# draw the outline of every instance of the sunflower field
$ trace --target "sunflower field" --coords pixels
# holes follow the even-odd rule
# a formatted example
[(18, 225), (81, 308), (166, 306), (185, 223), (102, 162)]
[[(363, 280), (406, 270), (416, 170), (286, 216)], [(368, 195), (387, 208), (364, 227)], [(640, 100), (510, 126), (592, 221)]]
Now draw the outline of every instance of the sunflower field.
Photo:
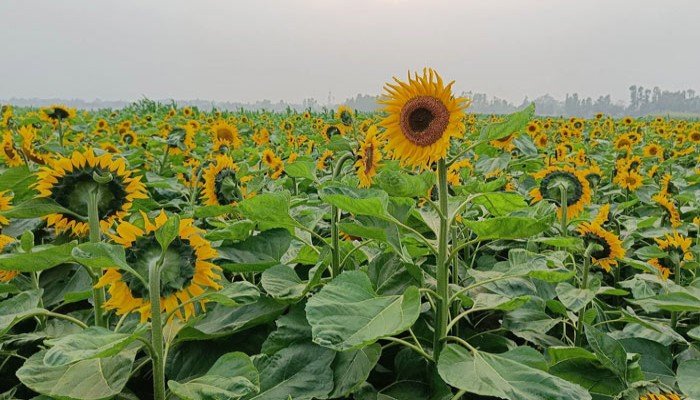
[(386, 84), (379, 113), (360, 113), (346, 107), (320, 112), (268, 112), (203, 110), (144, 100), (120, 110), (80, 111), (60, 104), (38, 109), (2, 106), (0, 124), (0, 394), (1, 399), (259, 399), (457, 400), (700, 399), (700, 121), (663, 117), (591, 118), (536, 117), (533, 105), (507, 116), (469, 114), (469, 100), (454, 95), (452, 85), (430, 68)]

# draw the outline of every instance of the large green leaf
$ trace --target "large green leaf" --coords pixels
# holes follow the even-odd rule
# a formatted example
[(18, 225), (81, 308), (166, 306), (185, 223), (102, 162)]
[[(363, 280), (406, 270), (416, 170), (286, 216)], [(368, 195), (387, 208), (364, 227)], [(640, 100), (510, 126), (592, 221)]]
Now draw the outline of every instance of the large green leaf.
[(260, 390), (258, 394), (245, 397), (250, 400), (303, 400), (317, 398), (325, 398), (333, 389), (333, 371), (331, 366), (336, 354), (331, 350), (309, 343), (291, 345), (270, 356), (263, 356), (254, 362), (260, 374)]
[(53, 200), (46, 198), (33, 198), (16, 205), (10, 209), (2, 212), (0, 214), (8, 218), (24, 219), (42, 217), (51, 214), (58, 213), (66, 215), (71, 215), (78, 218), (85, 218), (85, 216), (81, 216), (70, 210), (62, 206)]
[(274, 298), (281, 300), (293, 300), (301, 298), (305, 293), (307, 286), (307, 282), (303, 281), (297, 274), (293, 268), (283, 265), (276, 265), (263, 272), (261, 278), (261, 283), (266, 292)]
[(480, 140), (486, 140), (488, 141), (500, 139), (522, 130), (527, 124), (533, 116), (535, 111), (535, 104), (533, 102), (523, 109), (507, 116), (503, 122), (488, 125), (481, 131)]
[(684, 394), (685, 394), (691, 398), (700, 398), (700, 360), (696, 359), (681, 361), (677, 371), (677, 378), (678, 384)]
[(512, 216), (502, 216), (479, 221), (473, 221), (465, 220), (463, 223), (473, 231), (477, 235), (480, 240), (503, 239), (512, 239), (527, 238), (543, 232), (551, 227), (550, 218), (538, 219), (530, 217)]
[(627, 378), (628, 369), (627, 364), (627, 353), (621, 343), (606, 333), (591, 326), (585, 326), (585, 333), (589, 344), (595, 353), (602, 365), (614, 372), (623, 379)]
[(603, 367), (594, 359), (587, 357), (573, 357), (564, 359), (550, 366), (549, 373), (581, 386), (590, 392), (595, 400), (612, 400), (622, 391), (627, 387), (616, 374), (608, 369)]
[(218, 252), (219, 258), (226, 261), (219, 264), (224, 268), (233, 272), (260, 272), (280, 263), (282, 258), (290, 247), (292, 238), (290, 233), (285, 229), (271, 229), (254, 236), (252, 236), (241, 242), (235, 243), (217, 248)]
[(340, 398), (348, 395), (359, 387), (368, 377), (370, 373), (377, 363), (381, 354), (381, 345), (376, 343), (360, 349), (347, 351), (338, 353), (335, 358), (332, 366), (334, 373), (334, 388), (329, 398)]
[(115, 333), (105, 328), (94, 326), (86, 329), (80, 332), (49, 340), (44, 343), (51, 348), (45, 353), (43, 362), (47, 366), (61, 366), (70, 364), (81, 360), (85, 360), (97, 358), (104, 358), (116, 355), (127, 346), (136, 340), (138, 334)]
[(316, 179), (315, 174), (316, 168), (316, 164), (312, 161), (300, 160), (285, 165), (284, 170), (287, 175), (294, 178), (305, 178), (313, 181)]
[(472, 199), (473, 203), (485, 207), (493, 216), (503, 216), (508, 214), (513, 211), (525, 208), (528, 206), (523, 196), (516, 193), (506, 192), (491, 192), (489, 193), (483, 193), (476, 196)]
[(566, 308), (572, 311), (577, 312), (590, 303), (595, 298), (595, 294), (592, 290), (577, 288), (567, 282), (562, 282), (557, 285), (555, 290), (559, 299)]
[(53, 366), (44, 364), (45, 349), (32, 355), (16, 373), (21, 382), (34, 391), (53, 398), (66, 399), (96, 400), (110, 398), (120, 393), (129, 379), (132, 366), (137, 350), (129, 349), (109, 358), (97, 358), (79, 361), (68, 365)]
[(33, 197), (34, 193), (35, 193), (32, 187), (36, 180), (36, 174), (24, 165), (19, 167), (9, 168), (0, 175), (0, 191), (9, 191), (13, 193), (13, 203), (18, 204), (29, 198)]
[(450, 344), (442, 351), (438, 364), (438, 371), (441, 377), (452, 386), (476, 394), (514, 400), (554, 400), (591, 399), (590, 394), (583, 388), (541, 370), (521, 363), (500, 355), (481, 352), (471, 352), (462, 346)]
[(435, 173), (425, 172), (419, 175), (412, 174), (399, 170), (387, 168), (381, 171), (375, 178), (375, 183), (390, 196), (399, 197), (417, 197), (424, 196), (435, 183)]
[(25, 272), (39, 271), (51, 268), (72, 261), (71, 252), (77, 243), (74, 242), (58, 245), (46, 245), (34, 247), (30, 253), (9, 253), (0, 255), (0, 270), (11, 270)]
[(298, 226), (298, 222), (293, 219), (290, 215), (290, 195), (286, 192), (277, 192), (275, 193), (265, 193), (243, 200), (238, 206), (239, 211), (247, 218), (253, 221), (264, 224), (270, 228), (276, 227), (291, 228)]
[(237, 399), (255, 392), (259, 391), (259, 375), (252, 361), (245, 353), (240, 352), (226, 353), (219, 358), (206, 374), (200, 377), (181, 383), (172, 380), (168, 381), (168, 386), (175, 395), (184, 400), (204, 400)]
[(262, 324), (270, 322), (279, 316), (285, 309), (286, 305), (277, 302), (267, 297), (260, 297), (255, 303), (247, 304), (240, 307), (232, 308), (221, 305), (215, 305), (200, 319), (194, 321), (186, 327), (180, 332), (179, 337), (183, 339), (208, 339), (225, 336)]
[(700, 298), (686, 292), (671, 292), (673, 293), (661, 294), (656, 296), (629, 301), (635, 303), (648, 310), (660, 309), (661, 310), (681, 312), (687, 311), (694, 312), (700, 312)]
[(42, 294), (42, 290), (30, 290), (15, 295), (1, 302), (0, 303), (0, 335), (8, 332), (11, 327), (23, 319), (44, 311), (39, 306)]
[(325, 202), (335, 206), (340, 209), (356, 215), (365, 215), (372, 216), (384, 219), (390, 219), (391, 217), (388, 211), (389, 198), (386, 192), (376, 189), (360, 189), (335, 183), (324, 186), (320, 191), (319, 196)]
[(383, 337), (398, 334), (409, 328), (417, 320), (420, 310), (420, 296), (417, 288), (411, 286), (401, 295), (379, 296), (375, 291), (368, 276), (362, 271), (346, 271), (329, 283), (308, 301), (306, 309), (307, 318), (312, 328), (313, 340), (318, 344), (341, 351), (362, 347), (370, 344)]

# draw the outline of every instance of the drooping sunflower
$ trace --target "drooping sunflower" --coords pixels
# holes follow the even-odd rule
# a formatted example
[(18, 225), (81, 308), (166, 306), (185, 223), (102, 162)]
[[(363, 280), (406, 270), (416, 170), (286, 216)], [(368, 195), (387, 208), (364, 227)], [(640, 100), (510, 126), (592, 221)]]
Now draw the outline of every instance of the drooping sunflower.
[[(195, 315), (198, 308), (204, 309), (205, 301), (185, 304), (192, 298), (201, 295), (207, 289), (219, 290), (222, 286), (217, 282), (222, 279), (220, 272), (221, 268), (209, 262), (218, 255), (209, 242), (203, 238), (204, 231), (194, 226), (193, 219), (185, 218), (180, 221), (178, 236), (167, 249), (163, 263), (161, 287), (161, 310), (169, 313), (175, 311), (173, 315), (182, 320), (186, 320)], [(116, 229), (117, 234), (110, 234), (111, 239), (126, 248), (126, 260), (133, 269), (142, 276), (148, 276), (149, 265), (157, 262), (161, 255), (161, 247), (155, 237), (155, 231), (164, 225), (168, 218), (163, 210), (152, 221), (142, 211), (143, 227), (127, 222), (121, 222)], [(119, 315), (135, 312), (140, 313), (142, 322), (146, 322), (151, 316), (150, 304), (148, 290), (141, 281), (127, 272), (123, 273), (116, 269), (108, 269), (96, 285), (97, 288), (108, 287), (109, 298), (104, 304), (105, 309), (114, 310)], [(182, 304), (181, 310), (174, 311)]]
[(326, 149), (318, 160), (316, 166), (319, 170), (322, 170), (326, 168), (327, 161), (331, 158), (334, 154), (332, 150)]
[(402, 165), (427, 168), (433, 163), (445, 157), (452, 137), (461, 137), (465, 128), (463, 123), (464, 109), (470, 104), (467, 99), (453, 96), (451, 92), (453, 81), (445, 85), (439, 74), (432, 69), (424, 69), (422, 75), (415, 73), (413, 77), (409, 74), (407, 83), (394, 77), (395, 84), (387, 83), (384, 88), (385, 93), (380, 103), (384, 105), (384, 111), (389, 115), (380, 123), (386, 130), (383, 135), (387, 142), (386, 149), (392, 158), (400, 160)]
[[(37, 181), (35, 185), (40, 197), (50, 198), (76, 215), (57, 213), (51, 214), (45, 217), (48, 226), (53, 226), (58, 233), (70, 231), (79, 237), (88, 234), (87, 211), (91, 193), (96, 190), (101, 230), (106, 232), (114, 222), (124, 217), (131, 208), (134, 200), (149, 197), (140, 176), (134, 177), (127, 167), (125, 160), (107, 153), (98, 156), (90, 149), (82, 152), (75, 151), (70, 157), (61, 157), (50, 162), (37, 173)], [(112, 180), (107, 183), (99, 183), (94, 179), (94, 175), (104, 176), (112, 175)]]
[(242, 200), (245, 196), (245, 192), (237, 176), (238, 167), (230, 157), (226, 155), (219, 155), (214, 163), (212, 163), (203, 171), (204, 185), (202, 195), (202, 199), (206, 205), (223, 205), (234, 204)]
[(625, 251), (622, 246), (622, 241), (616, 234), (603, 228), (603, 223), (608, 220), (609, 209), (609, 205), (605, 205), (600, 208), (599, 213), (593, 221), (589, 222), (583, 222), (577, 227), (577, 231), (587, 245), (591, 243), (599, 245), (602, 249), (595, 250), (591, 255), (592, 260), (594, 265), (598, 265), (606, 271), (609, 272), (613, 266), (617, 266), (617, 259), (624, 257)]
[[(591, 194), (590, 185), (583, 171), (575, 169), (569, 166), (550, 166), (532, 175), (535, 179), (539, 180), (539, 185), (533, 189), (530, 193), (533, 202), (538, 202), (546, 198), (557, 203), (561, 203), (561, 192), (559, 186), (563, 185), (566, 190), (567, 218), (573, 218), (580, 214), (584, 207), (591, 202)], [(559, 204), (558, 210), (558, 214), (561, 215), (561, 204)]]
[(9, 127), (11, 121), (13, 116), (13, 110), (12, 106), (8, 105), (2, 105), (0, 108), (0, 119), (2, 126)]
[(137, 135), (133, 130), (129, 129), (128, 129), (120, 135), (120, 142), (125, 145), (130, 146), (138, 146), (138, 139)]
[(0, 154), (4, 160), (8, 167), (15, 167), (21, 165), (23, 162), (22, 156), (19, 153), (15, 146), (11, 131), (4, 132), (1, 148), (0, 146)]
[(381, 158), (380, 143), (377, 137), (378, 133), (376, 126), (371, 126), (367, 132), (364, 141), (360, 143), (360, 147), (358, 151), (358, 158), (355, 164), (357, 175), (360, 181), (360, 187), (367, 187), (371, 186), (372, 180), (377, 173), (377, 169), (380, 163)]
[(269, 174), (270, 178), (274, 179), (278, 179), (284, 172), (284, 163), (281, 158), (276, 155), (273, 151), (269, 149), (264, 149), (262, 156), (262, 162), (270, 169)]
[[(6, 235), (0, 234), (0, 254), (5, 253), (7, 249), (12, 243), (16, 241), (15, 239), (11, 237)], [(8, 270), (0, 270), (0, 282), (9, 282), (21, 273), (18, 271)]]
[(338, 108), (335, 114), (336, 119), (340, 120), (343, 125), (348, 127), (352, 126), (354, 117), (354, 111), (346, 106), (342, 105), (338, 107)]
[(453, 163), (449, 167), (447, 173), (447, 181), (450, 185), (455, 186), (461, 185), (462, 181), (462, 177), (461, 172), (464, 168), (473, 169), (472, 163), (467, 159), (463, 159)]
[(56, 121), (66, 120), (74, 118), (77, 114), (75, 109), (68, 107), (64, 105), (55, 104), (48, 107), (42, 108), (41, 117), (43, 120), (51, 122)]
[(30, 125), (26, 125), (19, 128), (19, 133), (22, 139), (21, 148), (26, 158), (40, 165), (44, 165), (49, 157), (48, 155), (40, 153), (36, 148), (34, 143), (37, 135), (36, 129)]
[(341, 136), (345, 134), (345, 129), (343, 125), (327, 124), (323, 126), (321, 133), (328, 142), (332, 137), (337, 136)]

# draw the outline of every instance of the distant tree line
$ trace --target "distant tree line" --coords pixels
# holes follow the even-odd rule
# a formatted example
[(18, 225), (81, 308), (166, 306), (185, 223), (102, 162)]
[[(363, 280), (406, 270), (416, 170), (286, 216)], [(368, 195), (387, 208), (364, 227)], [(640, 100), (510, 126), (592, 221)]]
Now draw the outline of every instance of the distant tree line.
[[(630, 95), (628, 104), (621, 102), (613, 102), (610, 95), (600, 96), (594, 100), (590, 97), (583, 97), (576, 93), (566, 95), (565, 99), (559, 100), (548, 94), (531, 100), (526, 97), (521, 104), (515, 104), (504, 99), (474, 92), (465, 92), (461, 94), (473, 100), (469, 112), (488, 114), (499, 114), (510, 113), (532, 102), (536, 104), (536, 114), (550, 116), (574, 116), (591, 117), (598, 113), (602, 113), (618, 117), (624, 116), (665, 115), (700, 117), (700, 98), (693, 89), (677, 91), (661, 90), (658, 86), (651, 89), (632, 84), (629, 88)], [(217, 109), (224, 110), (240, 110), (284, 112), (308, 110), (317, 111), (334, 110), (338, 104), (321, 104), (316, 99), (308, 98), (299, 103), (288, 103), (283, 101), (273, 102), (269, 100), (261, 100), (253, 103), (235, 102), (218, 102), (206, 100), (159, 100), (158, 104), (182, 106), (195, 106), (203, 110)], [(71, 100), (59, 99), (25, 99), (11, 98), (0, 102), (23, 106), (39, 107), (59, 103), (82, 109), (122, 108), (137, 104), (142, 105), (146, 99), (133, 103), (122, 101), (106, 101), (97, 99), (92, 101), (76, 99)], [(359, 111), (366, 112), (377, 111), (380, 107), (377, 102), (379, 96), (359, 94), (341, 103)]]
[[(664, 114), (695, 116), (700, 116), (700, 98), (693, 89), (678, 91), (661, 90), (658, 86), (650, 89), (634, 85), (629, 87), (630, 97), (628, 104), (613, 102), (610, 95), (600, 96), (596, 99), (581, 96), (577, 93), (567, 94), (564, 100), (559, 100), (548, 94), (531, 100), (525, 98), (521, 104), (514, 104), (504, 99), (489, 96), (483, 93), (467, 92), (461, 93), (472, 100), (470, 111), (475, 113), (496, 114), (510, 113), (532, 102), (536, 104), (537, 114), (552, 116), (574, 116), (591, 117), (598, 113), (602, 113), (618, 117), (623, 116), (666, 115)], [(376, 96), (358, 95), (344, 103), (356, 109), (366, 111), (377, 109)]]

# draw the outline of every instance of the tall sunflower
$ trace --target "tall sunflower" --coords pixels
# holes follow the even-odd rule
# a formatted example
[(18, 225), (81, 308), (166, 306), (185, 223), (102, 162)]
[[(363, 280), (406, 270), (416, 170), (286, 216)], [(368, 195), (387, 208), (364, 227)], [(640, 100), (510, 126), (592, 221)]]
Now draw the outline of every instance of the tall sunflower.
[[(217, 282), (222, 279), (220, 272), (221, 268), (208, 261), (218, 256), (210, 242), (203, 238), (204, 231), (194, 226), (193, 219), (181, 219), (178, 237), (171, 243), (165, 254), (161, 276), (161, 310), (167, 312), (174, 312), (174, 316), (182, 320), (186, 320), (195, 315), (197, 308), (204, 309), (205, 302), (187, 303), (191, 298), (203, 294), (207, 288), (219, 291), (222, 286)], [(125, 247), (127, 263), (142, 276), (148, 276), (149, 265), (157, 262), (161, 255), (161, 247), (155, 236), (155, 231), (164, 225), (168, 217), (162, 209), (158, 216), (152, 221), (142, 211), (143, 227), (126, 222), (119, 223), (116, 235), (109, 235), (113, 241)], [(147, 321), (151, 315), (148, 290), (141, 281), (132, 276), (127, 272), (122, 273), (116, 269), (108, 269), (96, 285), (97, 288), (108, 287), (109, 299), (103, 304), (107, 310), (115, 310), (118, 315), (134, 312), (140, 313), (142, 322)], [(181, 310), (175, 310), (182, 305)]]
[(70, 119), (75, 118), (77, 114), (75, 109), (59, 104), (55, 104), (48, 107), (42, 108), (41, 117), (43, 119), (50, 122)]
[(671, 392), (651, 393), (651, 392), (646, 394), (639, 397), (639, 400), (681, 400), (681, 398), (678, 394)]
[(15, 146), (14, 141), (12, 135), (10, 131), (6, 131), (3, 136), (2, 144), (0, 146), (0, 155), (4, 160), (8, 167), (14, 167), (22, 165), (23, 161), (22, 157), (19, 152)]
[[(552, 201), (561, 203), (561, 194), (559, 185), (564, 185), (567, 192), (567, 218), (571, 219), (580, 214), (583, 210), (584, 206), (591, 202), (591, 193), (589, 181), (586, 179), (585, 171), (579, 170), (569, 166), (550, 166), (532, 175), (535, 179), (539, 180), (539, 185), (531, 190), (530, 194), (533, 202), (539, 202), (546, 198)], [(561, 205), (559, 203), (558, 214), (561, 214)]]
[(343, 125), (348, 127), (352, 126), (354, 117), (354, 111), (346, 106), (342, 105), (336, 110), (335, 117), (340, 120)]
[(593, 221), (589, 222), (583, 222), (577, 227), (577, 231), (587, 245), (591, 243), (596, 244), (603, 248), (595, 251), (590, 255), (594, 265), (598, 265), (606, 271), (609, 272), (613, 266), (617, 266), (617, 259), (624, 257), (625, 251), (622, 246), (622, 241), (616, 234), (603, 228), (603, 223), (608, 220), (609, 209), (609, 205), (605, 205), (600, 208), (599, 213)]
[(368, 130), (365, 136), (364, 141), (360, 143), (360, 147), (358, 151), (358, 158), (355, 164), (357, 175), (360, 181), (360, 187), (368, 187), (371, 185), (373, 178), (377, 173), (377, 169), (381, 159), (380, 143), (377, 137), (378, 134), (376, 126), (372, 126)]
[(387, 83), (384, 88), (385, 93), (380, 103), (384, 105), (384, 110), (388, 115), (381, 123), (386, 130), (383, 136), (387, 142), (386, 149), (394, 159), (398, 159), (404, 165), (427, 168), (433, 163), (445, 157), (452, 137), (461, 137), (465, 128), (463, 122), (464, 110), (469, 104), (467, 99), (454, 97), (451, 92), (453, 82), (445, 85), (439, 74), (432, 69), (424, 69), (422, 75), (408, 75), (408, 83), (394, 77), (395, 84)]
[[(114, 222), (124, 217), (132, 206), (134, 200), (148, 197), (146, 189), (140, 177), (132, 177), (132, 171), (128, 171), (125, 160), (108, 153), (98, 156), (90, 149), (82, 152), (75, 151), (70, 157), (61, 157), (44, 166), (37, 174), (37, 181), (35, 185), (40, 197), (50, 198), (74, 214), (53, 213), (45, 217), (48, 226), (54, 226), (57, 232), (71, 231), (74, 235), (83, 236), (88, 233), (87, 210), (91, 191), (97, 191), (98, 211), (102, 231), (107, 231)], [(92, 177), (96, 174), (102, 176), (111, 174), (113, 179), (107, 183), (99, 183)], [(86, 217), (80, 219), (77, 215)]]
[(240, 181), (237, 176), (238, 167), (230, 157), (225, 155), (219, 155), (214, 163), (212, 163), (203, 171), (204, 185), (202, 195), (202, 199), (206, 205), (223, 205), (234, 204), (244, 198), (244, 190), (242, 189)]

